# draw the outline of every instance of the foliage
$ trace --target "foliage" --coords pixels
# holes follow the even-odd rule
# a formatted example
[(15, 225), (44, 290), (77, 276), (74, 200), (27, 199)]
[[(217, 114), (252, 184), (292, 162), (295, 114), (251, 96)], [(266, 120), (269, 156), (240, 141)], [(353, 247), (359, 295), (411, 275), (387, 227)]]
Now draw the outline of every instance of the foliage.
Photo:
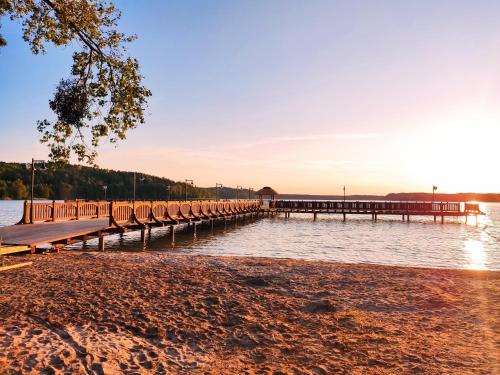
[[(67, 165), (62, 168), (50, 168), (45, 171), (37, 171), (35, 177), (34, 196), (39, 199), (104, 199), (104, 191), (103, 186), (107, 186), (107, 199), (132, 199), (133, 193), (133, 172), (126, 172), (71, 165)], [(0, 199), (29, 199), (29, 194), (31, 172), (24, 164), (0, 162)], [(168, 198), (181, 200), (185, 198), (185, 183), (150, 175), (136, 174), (136, 199), (152, 199), (163, 200)], [(216, 188), (204, 188), (188, 186), (188, 198), (216, 198)], [(236, 189), (224, 188), (219, 193), (219, 198), (236, 198), (237, 194)], [(240, 198), (248, 198), (247, 194), (240, 194)], [(166, 187), (170, 186), (170, 195)]]
[[(144, 112), (151, 92), (143, 86), (138, 61), (126, 55), (126, 45), (135, 39), (135, 36), (127, 36), (115, 29), (121, 14), (110, 1), (99, 0), (0, 0), (0, 16), (9, 15), (11, 19), (20, 19), (23, 26), (23, 38), (30, 46), (34, 54), (45, 53), (45, 47), (48, 42), (58, 46), (65, 46), (77, 41), (81, 44), (79, 50), (73, 54), (73, 64), (70, 78), (61, 80), (55, 92), (54, 97), (49, 103), (57, 118), (53, 123), (45, 119), (38, 122), (38, 129), (41, 133), (41, 141), (49, 146), (51, 159), (60, 164), (67, 163), (73, 153), (80, 162), (94, 165), (97, 154), (96, 150), (102, 140), (107, 139), (113, 143), (126, 138), (127, 131), (144, 122)], [(0, 47), (6, 45), (5, 39), (0, 35)]]

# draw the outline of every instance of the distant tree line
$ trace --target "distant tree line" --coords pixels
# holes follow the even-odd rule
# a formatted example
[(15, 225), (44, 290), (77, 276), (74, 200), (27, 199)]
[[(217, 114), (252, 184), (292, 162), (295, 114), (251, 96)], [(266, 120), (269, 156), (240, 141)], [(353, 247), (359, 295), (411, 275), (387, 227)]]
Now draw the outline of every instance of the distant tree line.
[[(80, 166), (68, 165), (61, 168), (49, 168), (36, 171), (34, 190), (34, 198), (39, 199), (48, 199), (52, 200), (67, 199), (105, 199), (105, 187), (107, 187), (106, 195), (107, 199), (133, 199), (134, 172), (126, 172)], [(136, 173), (136, 200), (164, 200), (169, 198), (173, 200), (181, 200), (185, 198), (186, 183), (146, 174)], [(30, 193), (31, 170), (24, 164), (0, 162), (0, 199), (29, 199)], [(204, 188), (188, 185), (187, 190), (188, 199), (215, 199), (218, 193), (220, 199), (249, 198), (248, 190), (242, 191), (227, 187), (220, 188), (217, 192), (215, 187)], [(253, 192), (249, 195), (254, 198)]]

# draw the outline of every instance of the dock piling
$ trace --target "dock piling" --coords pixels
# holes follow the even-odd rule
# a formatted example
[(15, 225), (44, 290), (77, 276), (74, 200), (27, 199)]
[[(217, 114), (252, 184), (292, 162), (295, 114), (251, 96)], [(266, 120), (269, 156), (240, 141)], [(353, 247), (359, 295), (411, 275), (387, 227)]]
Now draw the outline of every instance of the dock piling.
[(104, 251), (105, 247), (104, 242), (104, 236), (100, 235), (102, 236), (99, 236), (98, 245), (98, 250), (100, 251)]

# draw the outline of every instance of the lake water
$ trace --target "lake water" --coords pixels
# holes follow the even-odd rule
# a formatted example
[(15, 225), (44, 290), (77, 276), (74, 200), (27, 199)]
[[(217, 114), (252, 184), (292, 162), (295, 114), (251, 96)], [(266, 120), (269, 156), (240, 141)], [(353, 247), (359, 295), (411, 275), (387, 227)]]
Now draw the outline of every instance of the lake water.
[[(488, 213), (476, 223), (472, 216), (466, 225), (463, 219), (446, 218), (446, 224), (434, 223), (432, 218), (412, 217), (410, 223), (402, 222), (399, 217), (379, 216), (378, 222), (372, 222), (369, 216), (348, 216), (347, 221), (343, 222), (340, 215), (318, 215), (318, 221), (312, 221), (312, 214), (293, 214), (288, 220), (282, 217), (268, 218), (229, 224), (225, 230), (223, 225), (215, 227), (213, 232), (208, 229), (199, 229), (197, 239), (193, 238), (192, 233), (179, 231), (176, 235), (176, 246), (172, 247), (169, 234), (165, 228), (153, 229), (143, 245), (138, 232), (106, 237), (106, 250), (142, 250), (161, 251), (192, 254), (272, 257), (335, 261), (355, 263), (373, 263), (391, 265), (500, 270), (500, 204), (481, 204), (482, 211)], [(22, 215), (22, 201), (0, 201), (0, 226), (17, 223)], [(72, 245), (78, 249), (97, 250), (97, 240), (92, 240), (83, 245)]]

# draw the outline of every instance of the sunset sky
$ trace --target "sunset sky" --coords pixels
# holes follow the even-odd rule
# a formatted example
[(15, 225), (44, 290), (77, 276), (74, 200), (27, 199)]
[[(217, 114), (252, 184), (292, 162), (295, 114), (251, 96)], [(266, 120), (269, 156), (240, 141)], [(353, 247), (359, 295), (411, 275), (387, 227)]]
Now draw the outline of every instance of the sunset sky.
[[(128, 134), (128, 139), (117, 147), (106, 145), (100, 150), (99, 165), (105, 168), (139, 171), (180, 180), (193, 179), (197, 186), (214, 186), (216, 182), (229, 186), (260, 187), (268, 185), (283, 193), (340, 194), (345, 184), (348, 194), (381, 194), (406, 191), (432, 191), (432, 185), (437, 185), (440, 192), (500, 192), (500, 1), (268, 1), (115, 1), (124, 14), (119, 27), (126, 33), (137, 33), (139, 38), (130, 48), (131, 54), (139, 59), (146, 84), (152, 91), (146, 124)], [(47, 105), (57, 83), (70, 72), (72, 48), (49, 49), (46, 56), (33, 56), (23, 39), (20, 24), (3, 18), (1, 31), (10, 45), (0, 50), (0, 160), (22, 162), (47, 156), (47, 148), (39, 143), (35, 120), (54, 117)]]

